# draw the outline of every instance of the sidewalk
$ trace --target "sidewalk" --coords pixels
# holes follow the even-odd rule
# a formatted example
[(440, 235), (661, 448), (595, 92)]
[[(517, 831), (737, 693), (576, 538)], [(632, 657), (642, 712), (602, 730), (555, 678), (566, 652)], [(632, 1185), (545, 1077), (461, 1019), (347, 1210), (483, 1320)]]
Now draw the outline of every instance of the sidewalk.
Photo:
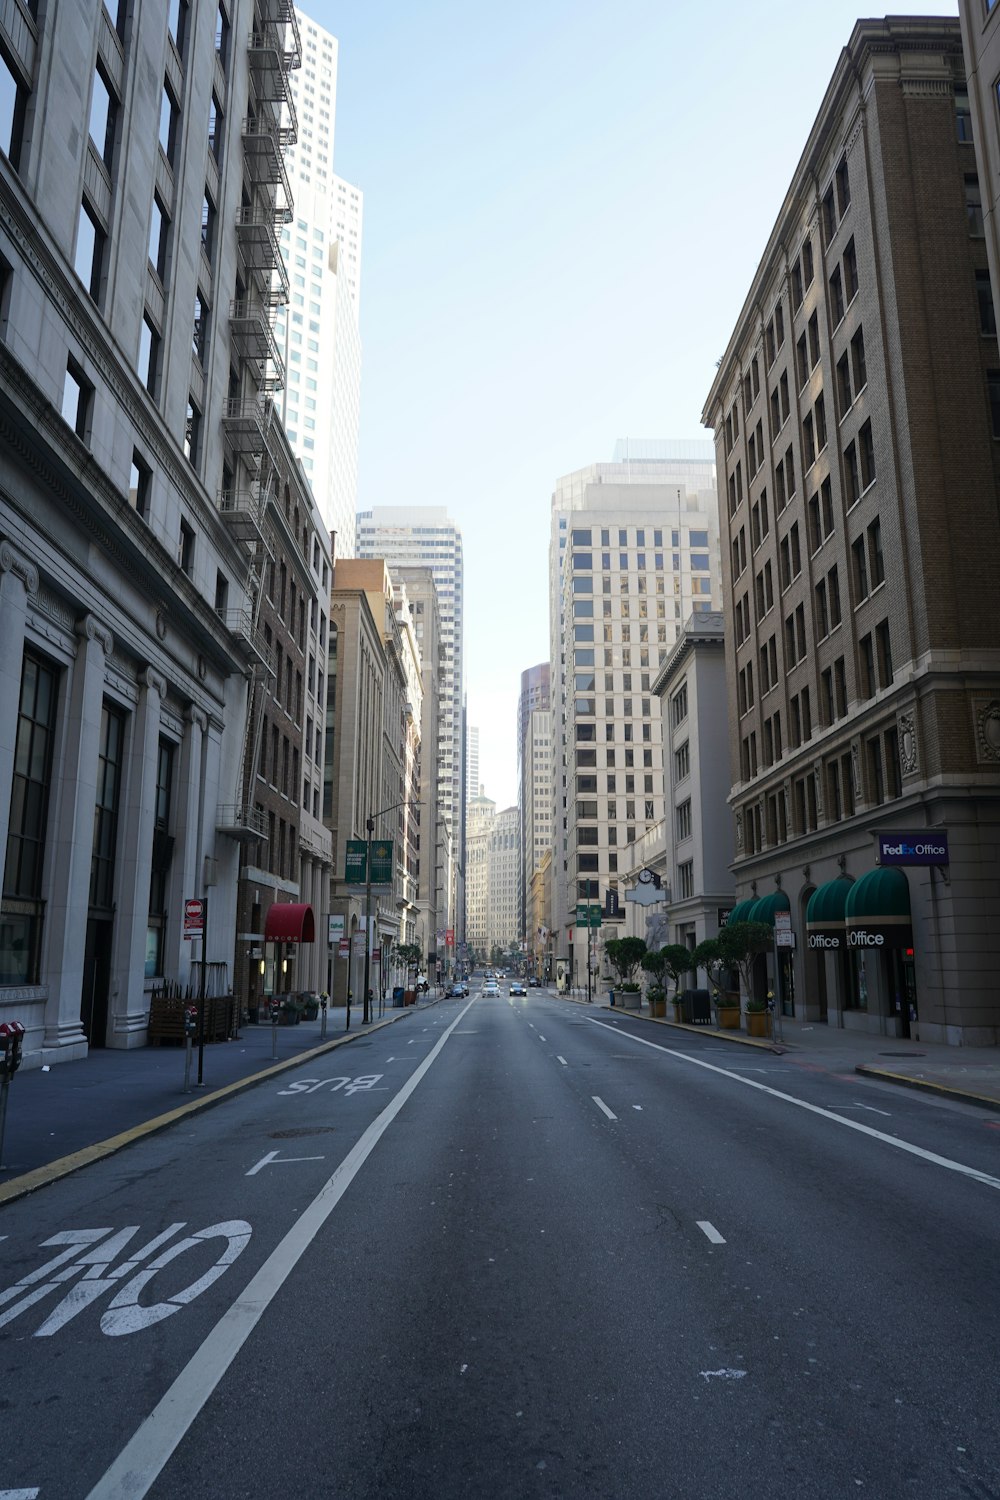
[[(782, 1053), (801, 1065), (833, 1073), (854, 1072), (886, 1082), (929, 1092), (947, 1098), (1000, 1112), (1000, 1048), (952, 1047), (937, 1043), (903, 1040), (784, 1017), (780, 1018), (780, 1041), (750, 1039), (742, 1032), (656, 1020), (651, 1023), (674, 1034), (707, 1036), (738, 1046)], [(619, 1012), (602, 998), (593, 1002), (593, 1007), (623, 1015), (639, 1015), (650, 1021), (648, 1009)], [(587, 1003), (575, 994), (571, 998), (578, 1003)]]
[[(168, 1125), (190, 1113), (208, 1108), (269, 1074), (297, 1066), (436, 1003), (443, 997), (432, 993), (413, 1007), (389, 1008), (366, 1027), (361, 1024), (362, 1007), (352, 1006), (350, 1031), (346, 1033), (344, 1007), (329, 1009), (326, 1041), (322, 1041), (322, 1019), (276, 1029), (278, 1062), (272, 1058), (273, 1038), (270, 1024), (241, 1026), (238, 1039), (204, 1046), (203, 1087), (197, 1087), (198, 1047), (193, 1048), (190, 1095), (183, 1092), (185, 1062), (183, 1046), (150, 1046), (130, 1051), (96, 1049), (79, 1061), (19, 1071), (10, 1083), (0, 1179), (0, 1205)], [(366, 1072), (367, 1051), (358, 1051), (355, 1073)]]

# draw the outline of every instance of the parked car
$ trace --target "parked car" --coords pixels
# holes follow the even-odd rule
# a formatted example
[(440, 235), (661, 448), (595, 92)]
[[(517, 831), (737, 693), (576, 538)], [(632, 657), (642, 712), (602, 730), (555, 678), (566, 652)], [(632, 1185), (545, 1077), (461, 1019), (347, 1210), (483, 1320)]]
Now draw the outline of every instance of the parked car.
[(468, 988), (461, 982), (453, 982), (448, 987), (446, 993), (446, 997), (461, 998), (468, 994)]
[(525, 985), (520, 981), (514, 981), (510, 983), (509, 993), (511, 997), (519, 996), (524, 997), (527, 993)]

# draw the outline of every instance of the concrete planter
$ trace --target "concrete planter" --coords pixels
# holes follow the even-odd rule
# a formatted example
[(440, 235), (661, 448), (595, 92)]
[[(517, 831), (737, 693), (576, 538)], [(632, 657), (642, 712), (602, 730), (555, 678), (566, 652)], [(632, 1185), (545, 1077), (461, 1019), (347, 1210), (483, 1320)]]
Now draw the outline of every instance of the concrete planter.
[(617, 990), (615, 992), (615, 1005), (625, 1009), (636, 1010), (640, 1010), (642, 997), (640, 992), (633, 992)]
[(740, 1026), (740, 1020), (741, 1014), (739, 1005), (716, 1005), (717, 1026), (721, 1029), (731, 1029), (738, 1030)]
[(771, 1015), (766, 1011), (748, 1011), (746, 1013), (746, 1027), (749, 1037), (770, 1038), (771, 1034)]

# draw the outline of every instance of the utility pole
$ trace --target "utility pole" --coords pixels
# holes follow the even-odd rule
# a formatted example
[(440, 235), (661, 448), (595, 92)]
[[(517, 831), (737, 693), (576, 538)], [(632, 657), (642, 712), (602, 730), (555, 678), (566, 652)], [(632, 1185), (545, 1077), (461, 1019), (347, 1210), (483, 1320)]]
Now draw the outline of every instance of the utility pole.
[(366, 821), (366, 890), (365, 913), (365, 952), (364, 971), (363, 1024), (368, 1025), (371, 1019), (370, 992), (371, 915), (371, 874), (373, 837), (376, 819), (405, 805), (405, 800), (369, 815)]

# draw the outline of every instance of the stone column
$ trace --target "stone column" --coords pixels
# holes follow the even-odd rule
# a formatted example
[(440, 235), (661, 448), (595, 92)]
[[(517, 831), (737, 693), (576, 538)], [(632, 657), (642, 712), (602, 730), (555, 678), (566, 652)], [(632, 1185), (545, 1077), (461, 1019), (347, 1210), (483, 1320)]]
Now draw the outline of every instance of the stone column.
[(86, 1055), (87, 1046), (81, 1023), (81, 1001), (87, 928), (99, 744), (104, 692), (105, 659), (113, 650), (113, 636), (93, 615), (86, 615), (75, 627), (81, 642), (71, 676), (62, 745), (57, 794), (53, 799), (51, 823), (54, 832), (47, 855), (50, 874), (42, 973), (50, 988), (43, 1049), (57, 1053), (60, 1058)]
[(11, 791), (18, 720), (28, 599), (38, 588), (37, 568), (4, 541), (0, 543), (0, 693), (0, 786), (3, 790), (0, 800), (0, 891), (2, 886), (9, 827)]
[(139, 676), (140, 698), (133, 720), (124, 806), (120, 820), (120, 851), (117, 874), (118, 893), (109, 1010), (111, 1023), (109, 1046), (125, 1049), (145, 1045), (148, 1007), (145, 997), (144, 977), (153, 837), (155, 818), (160, 721), (160, 706), (167, 693), (167, 681), (148, 666)]

